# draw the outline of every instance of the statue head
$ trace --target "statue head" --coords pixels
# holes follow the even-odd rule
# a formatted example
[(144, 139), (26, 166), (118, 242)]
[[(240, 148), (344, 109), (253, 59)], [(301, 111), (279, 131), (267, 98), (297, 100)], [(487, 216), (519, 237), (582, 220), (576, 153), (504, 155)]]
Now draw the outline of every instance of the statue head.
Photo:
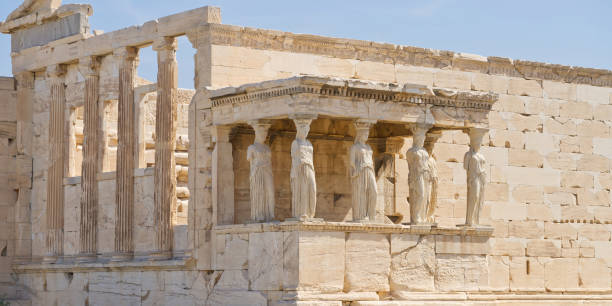
[(309, 132), (312, 119), (294, 119), (294, 120), (296, 127), (296, 139), (305, 140)]
[(258, 143), (264, 143), (267, 137), (268, 128), (267, 126), (257, 125), (255, 127), (254, 125), (255, 135), (255, 142)]
[(484, 135), (487, 131), (487, 129), (479, 128), (472, 128), (469, 130), (470, 144), (471, 151), (478, 152), (481, 146), (484, 136)]
[(365, 144), (368, 138), (369, 134), (369, 128), (360, 128), (356, 129), (355, 143), (358, 143)]
[(427, 130), (428, 131), (431, 127), (431, 125), (421, 124), (416, 124), (411, 127), (411, 128), (413, 136), (413, 140), (412, 145), (413, 148), (423, 148), (426, 137)]

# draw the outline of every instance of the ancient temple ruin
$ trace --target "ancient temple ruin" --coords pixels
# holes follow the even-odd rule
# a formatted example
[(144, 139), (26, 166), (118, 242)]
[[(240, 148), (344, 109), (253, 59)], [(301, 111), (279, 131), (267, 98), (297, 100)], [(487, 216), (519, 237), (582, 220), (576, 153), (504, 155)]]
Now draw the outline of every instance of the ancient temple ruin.
[[(612, 304), (612, 197), (612, 71), (572, 67), (362, 41), (298, 34), (221, 24), (221, 9), (207, 6), (112, 32), (91, 31), (87, 20), (94, 10), (88, 4), (61, 4), (59, 0), (27, 0), (0, 24), (0, 31), (11, 35), (13, 77), (0, 77), (0, 297), (16, 305), (318, 305), (495, 304)], [(186, 35), (195, 52), (194, 90), (177, 88), (177, 38)], [(139, 50), (151, 46), (157, 54), (157, 82), (138, 77)]]

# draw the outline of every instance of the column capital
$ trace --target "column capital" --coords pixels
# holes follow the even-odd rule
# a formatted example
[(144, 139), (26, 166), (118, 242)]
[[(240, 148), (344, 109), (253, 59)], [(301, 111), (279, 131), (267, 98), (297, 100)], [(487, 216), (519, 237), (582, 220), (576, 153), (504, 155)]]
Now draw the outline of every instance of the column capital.
[(484, 136), (489, 130), (488, 128), (482, 128), (474, 127), (468, 129), (467, 132), (470, 138), (470, 147), (474, 150), (476, 150), (481, 146)]
[(168, 50), (175, 51), (178, 47), (177, 41), (175, 37), (172, 37), (166, 36), (164, 37), (160, 37), (155, 40), (153, 44), (152, 49), (155, 51), (163, 51)]
[(255, 120), (252, 120), (248, 121), (248, 123), (251, 127), (255, 128), (257, 126), (265, 126), (270, 127), (272, 124), (272, 120), (266, 119), (259, 119)]
[(374, 124), (378, 121), (377, 120), (371, 119), (357, 119), (354, 121), (354, 125), (356, 129), (368, 129)]
[(98, 58), (94, 56), (86, 56), (88, 57), (83, 57), (79, 59), (78, 67), (79, 71), (82, 75), (86, 77), (91, 76), (98, 76), (99, 72), (99, 68), (100, 64)]
[(34, 73), (30, 71), (23, 71), (16, 73), (14, 76), (17, 82), (17, 88), (26, 88), (33, 89), (34, 87)]
[(66, 69), (65, 65), (57, 64), (56, 65), (52, 65), (47, 67), (45, 72), (47, 80), (48, 79), (58, 79), (63, 78), (63, 77), (66, 73)]
[(127, 61), (129, 62), (138, 60), (138, 48), (134, 47), (122, 47), (113, 50), (113, 56), (115, 56), (118, 60), (123, 61)]
[(412, 132), (413, 134), (418, 135), (426, 135), (427, 133), (433, 126), (432, 124), (422, 123), (415, 123), (407, 126)]

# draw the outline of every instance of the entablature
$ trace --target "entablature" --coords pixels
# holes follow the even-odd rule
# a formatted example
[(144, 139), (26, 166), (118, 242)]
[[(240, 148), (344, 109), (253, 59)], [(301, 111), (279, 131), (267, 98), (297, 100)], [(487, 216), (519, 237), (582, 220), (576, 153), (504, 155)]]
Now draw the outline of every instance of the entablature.
[(311, 76), (294, 77), (214, 90), (210, 92), (211, 107), (213, 116), (213, 124), (218, 125), (245, 123), (251, 120), (288, 118), (300, 114), (310, 114), (314, 116), (350, 119), (365, 119), (402, 124), (422, 123), (447, 128), (488, 127), (487, 115), (498, 98), (498, 94), (475, 91), (461, 91), (410, 84), (384, 83), (352, 79)]

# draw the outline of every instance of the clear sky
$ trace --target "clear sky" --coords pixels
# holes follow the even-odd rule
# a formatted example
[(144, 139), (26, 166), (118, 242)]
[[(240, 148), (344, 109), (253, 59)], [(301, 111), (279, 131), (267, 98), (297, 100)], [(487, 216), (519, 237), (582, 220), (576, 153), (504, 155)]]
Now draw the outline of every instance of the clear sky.
[[(215, 5), (221, 8), (223, 23), (229, 24), (338, 37), (359, 39), (492, 56), (612, 70), (612, 1), (602, 0), (514, 0), (510, 1), (474, 0), (397, 0), (393, 1), (341, 0), (300, 0), (135, 0), (64, 0), (63, 3), (90, 3), (94, 9), (94, 15), (89, 19), (93, 29), (99, 29), (107, 32), (148, 21), (160, 17), (206, 5)], [(193, 88), (193, 51), (187, 39), (179, 40), (179, 86), (185, 88)], [(10, 39), (8, 35), (0, 35), (0, 75), (10, 75)], [(154, 53), (149, 49), (141, 52), (140, 74), (149, 79), (155, 79), (156, 70)], [(20, 0), (0, 0), (0, 18), (4, 18), (23, 1)]]

